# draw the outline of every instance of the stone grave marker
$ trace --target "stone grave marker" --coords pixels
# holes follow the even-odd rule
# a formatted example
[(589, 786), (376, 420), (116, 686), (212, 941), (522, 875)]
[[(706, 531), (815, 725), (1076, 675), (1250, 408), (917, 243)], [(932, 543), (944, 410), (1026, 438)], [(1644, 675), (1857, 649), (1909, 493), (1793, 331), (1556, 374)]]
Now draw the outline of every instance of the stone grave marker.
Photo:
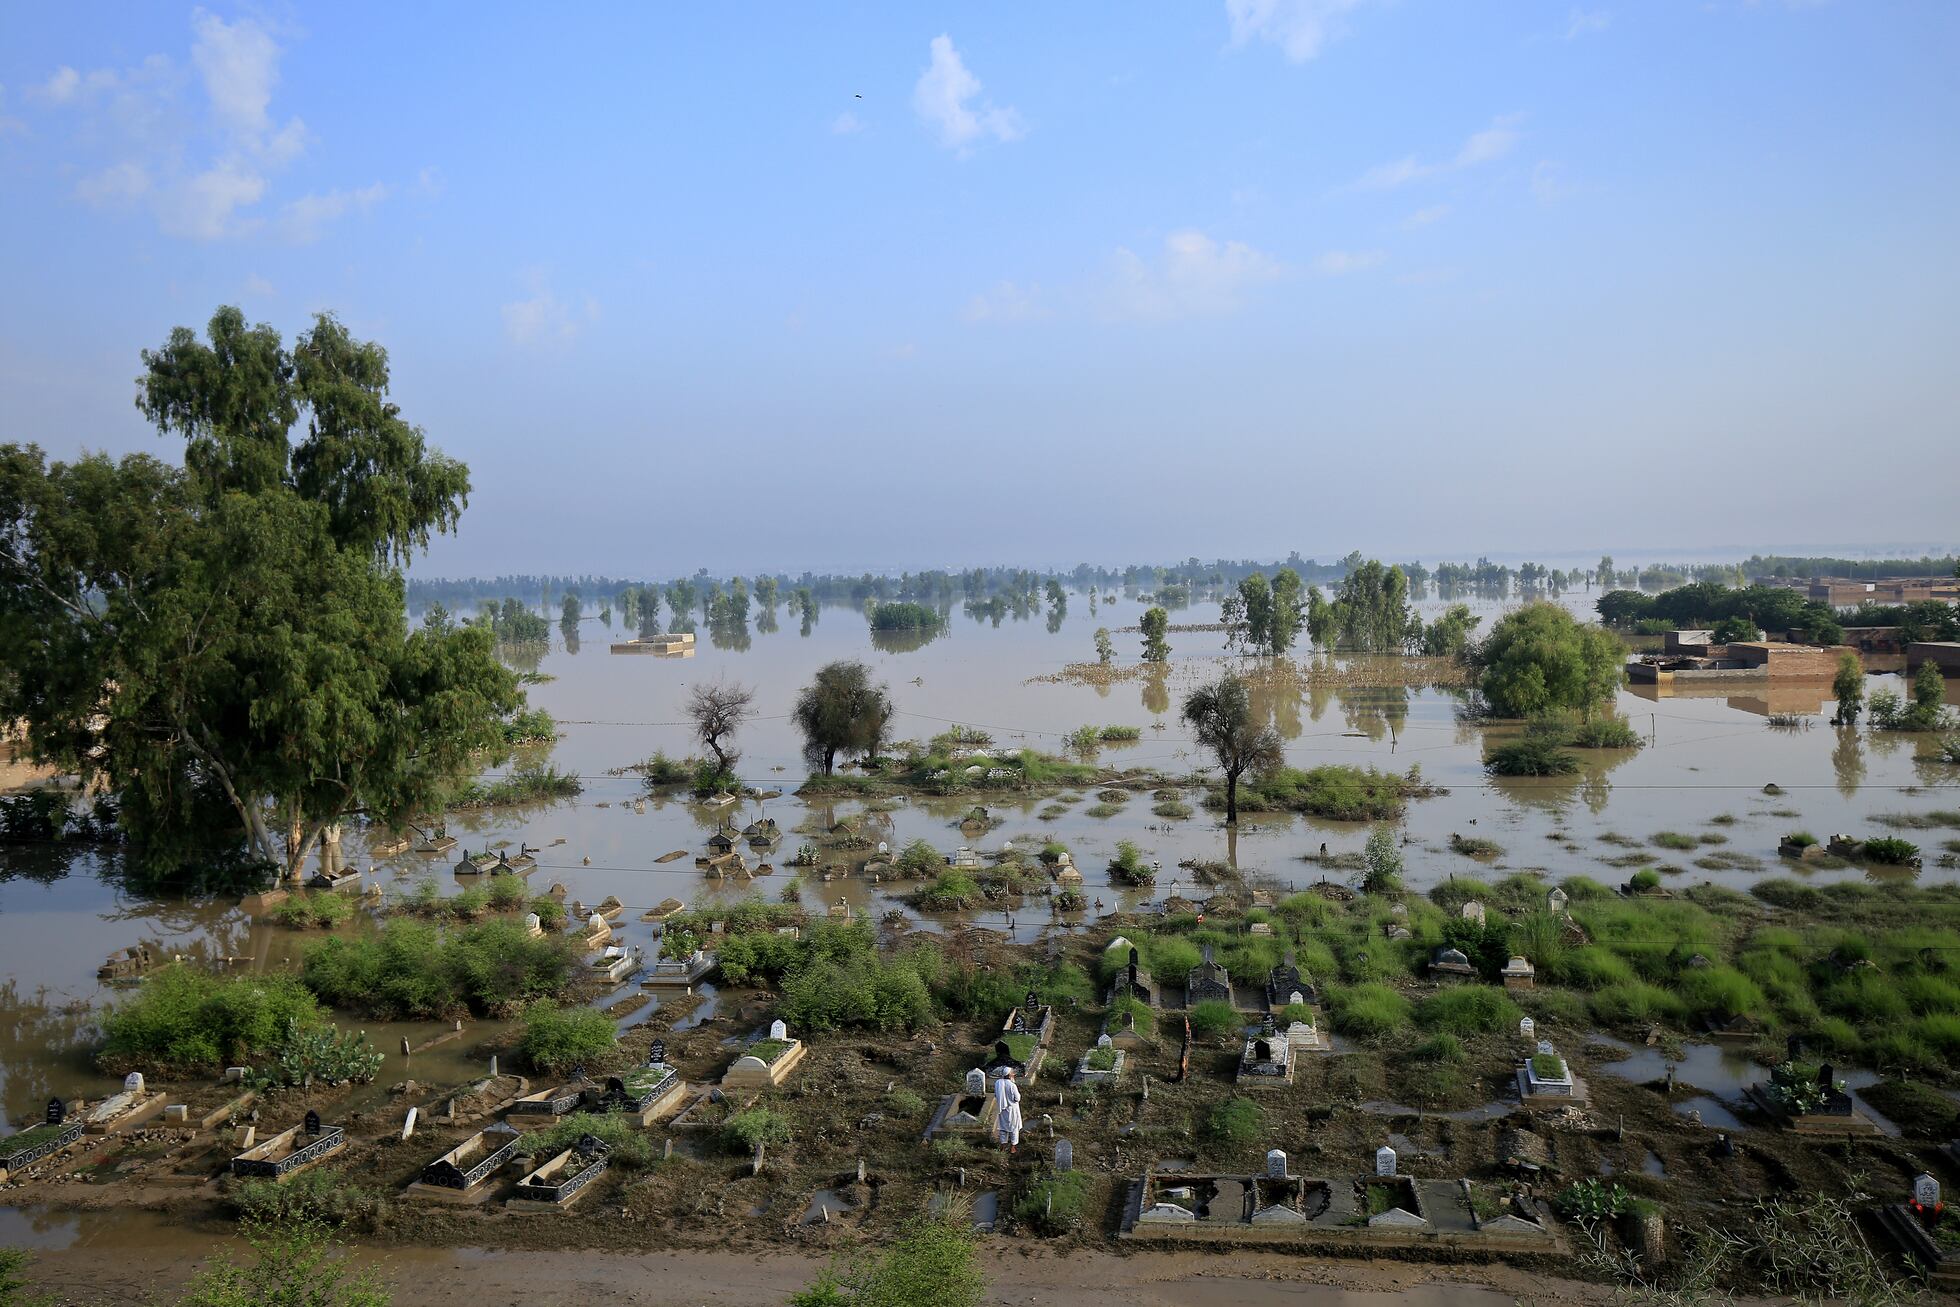
[(523, 922), (526, 931), (531, 934), (539, 934), (542, 930), (541, 918), (537, 913), (533, 912), (525, 915)]
[(236, 1146), (241, 1152), (250, 1150), (255, 1145), (256, 1135), (256, 1126), (249, 1124), (245, 1124), (237, 1127), (235, 1132)]
[(1569, 895), (1561, 888), (1554, 887), (1547, 893), (1547, 902), (1549, 910), (1553, 913), (1562, 915), (1566, 912), (1569, 901)]
[(778, 1019), (771, 1023), (769, 1031), (769, 1038), (773, 1040), (787, 1040), (788, 1034), (786, 1023)]
[(419, 1111), (417, 1107), (411, 1106), (407, 1111), (400, 1139), (407, 1140), (413, 1137)]
[(648, 1066), (664, 1066), (666, 1062), (666, 1046), (664, 1040), (654, 1040), (649, 1053)]
[(1486, 914), (1484, 906), (1480, 901), (1473, 899), (1465, 902), (1460, 909), (1460, 914), (1463, 919), (1474, 921), (1480, 926), (1486, 924)]
[(1031, 990), (1026, 994), (1025, 1001), (1025, 1007), (1027, 1012), (1031, 1014), (1037, 1011), (1039, 1007), (1038, 995), (1035, 991)]
[(1057, 1173), (1066, 1173), (1072, 1170), (1073, 1158), (1072, 1142), (1065, 1138), (1056, 1141), (1054, 1165)]
[(1927, 1172), (1922, 1172), (1913, 1181), (1912, 1194), (1914, 1203), (1921, 1208), (1929, 1211), (1937, 1208), (1940, 1202), (1941, 1187), (1937, 1179)]
[(1288, 1179), (1288, 1155), (1282, 1150), (1276, 1148), (1268, 1151), (1266, 1158), (1266, 1175), (1268, 1179)]
[(984, 1096), (986, 1092), (986, 1075), (982, 1068), (974, 1067), (966, 1073), (964, 1085), (965, 1093), (972, 1096)]
[(1375, 1157), (1376, 1175), (1380, 1177), (1394, 1177), (1397, 1173), (1397, 1154), (1392, 1147), (1385, 1145), (1377, 1150)]
[(1520, 1020), (1519, 1031), (1521, 1037), (1529, 1041), (1535, 1039), (1535, 1020), (1530, 1017), (1525, 1017)]
[(309, 1110), (304, 1120), (304, 1132), (310, 1136), (316, 1136), (321, 1133), (322, 1125), (320, 1116), (316, 1110)]
[(1536, 1049), (1539, 1054), (1555, 1054), (1555, 1048), (1551, 1041), (1547, 1040), (1538, 1040), (1536, 1044)]
[(124, 1087), (124, 1092), (135, 1095), (142, 1095), (145, 1091), (145, 1083), (143, 1073), (134, 1071), (125, 1076)]
[(58, 1097), (53, 1097), (48, 1101), (45, 1111), (45, 1117), (47, 1125), (56, 1126), (63, 1124), (66, 1116), (66, 1104)]
[(1111, 1036), (1106, 1033), (1098, 1036), (1097, 1044), (1098, 1049), (1106, 1049), (1112, 1047), (1113, 1042)]
[(499, 1063), (497, 1054), (492, 1054), (490, 1061), (489, 1072), (491, 1078), (497, 1078), (499, 1075)]

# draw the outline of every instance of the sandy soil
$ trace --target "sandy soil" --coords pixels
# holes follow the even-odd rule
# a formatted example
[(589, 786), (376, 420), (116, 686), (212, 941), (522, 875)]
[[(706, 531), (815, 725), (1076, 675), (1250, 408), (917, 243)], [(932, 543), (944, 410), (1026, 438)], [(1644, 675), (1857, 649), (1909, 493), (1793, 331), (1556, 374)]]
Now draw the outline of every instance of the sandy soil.
[[(1227, 1256), (1185, 1253), (1111, 1254), (1079, 1251), (1062, 1257), (991, 1251), (984, 1254), (992, 1287), (988, 1302), (1029, 1307), (1454, 1307), (1510, 1307), (1514, 1304), (1597, 1303), (1608, 1301), (1599, 1287), (1537, 1276), (1500, 1266), (1469, 1268), (1326, 1260), (1263, 1254)], [(377, 1263), (394, 1283), (397, 1304), (472, 1307), (522, 1303), (587, 1302), (655, 1307), (778, 1307), (824, 1263), (813, 1257), (696, 1252), (614, 1253), (398, 1249), (357, 1253), (360, 1261)], [(72, 1304), (125, 1303), (173, 1293), (197, 1267), (200, 1241), (187, 1239), (181, 1251), (157, 1247), (118, 1250), (78, 1249), (38, 1254), (30, 1273), (37, 1286)]]

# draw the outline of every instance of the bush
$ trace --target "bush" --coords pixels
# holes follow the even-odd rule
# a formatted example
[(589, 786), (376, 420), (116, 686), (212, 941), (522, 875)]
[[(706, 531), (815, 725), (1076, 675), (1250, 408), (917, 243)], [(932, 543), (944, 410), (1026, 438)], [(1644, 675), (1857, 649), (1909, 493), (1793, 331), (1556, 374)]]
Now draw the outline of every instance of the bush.
[(1883, 865), (1914, 865), (1920, 860), (1920, 848), (1907, 840), (1895, 837), (1875, 837), (1865, 841), (1863, 847), (1863, 857), (1870, 862)]
[[(1241, 783), (1239, 802), (1242, 811), (1290, 810), (1342, 821), (1391, 820), (1400, 817), (1416, 784), (1403, 776), (1367, 768), (1331, 764), (1305, 770), (1283, 767)], [(1222, 807), (1222, 789), (1209, 800)]]
[(534, 1156), (548, 1157), (575, 1145), (583, 1136), (590, 1135), (609, 1145), (609, 1159), (617, 1164), (635, 1168), (645, 1168), (655, 1161), (650, 1137), (631, 1116), (621, 1113), (591, 1113), (580, 1112), (567, 1115), (546, 1128), (531, 1134), (527, 1141), (534, 1150)]
[(339, 893), (330, 891), (322, 893), (307, 893), (293, 895), (274, 909), (271, 915), (276, 924), (290, 929), (331, 928), (350, 918), (355, 908), (351, 899)]
[(917, 839), (908, 844), (895, 861), (898, 868), (914, 876), (925, 877), (942, 870), (946, 865), (944, 856), (930, 843), (923, 839)]
[(1756, 983), (1735, 969), (1725, 966), (1687, 967), (1677, 980), (1677, 991), (1685, 1002), (1691, 1015), (1712, 1022), (1725, 1022), (1744, 1015), (1768, 1015), (1768, 1003)]
[(1187, 1014), (1194, 1037), (1201, 1038), (1214, 1038), (1243, 1029), (1243, 1023), (1239, 1015), (1229, 1002), (1215, 999), (1200, 1002), (1192, 1007)]
[(1386, 985), (1368, 983), (1329, 989), (1327, 999), (1335, 1029), (1340, 1033), (1358, 1038), (1379, 1039), (1407, 1024), (1414, 1010), (1409, 1000)]
[(525, 1013), (517, 1051), (531, 1066), (549, 1073), (559, 1072), (584, 1063), (613, 1049), (617, 1041), (613, 1019), (603, 1013), (585, 1008), (561, 1009), (553, 1002), (541, 1001), (530, 1006)]
[(1468, 1054), (1462, 1042), (1456, 1035), (1446, 1032), (1433, 1035), (1415, 1048), (1413, 1056), (1424, 1061), (1455, 1065), (1460, 1065), (1468, 1061)]
[(1590, 990), (1598, 990), (1612, 985), (1630, 983), (1637, 979), (1633, 967), (1626, 960), (1610, 950), (1595, 944), (1568, 950), (1549, 971), (1549, 978), (1557, 983)]
[(1462, 1036), (1482, 1033), (1488, 1034), (1517, 1028), (1522, 1013), (1502, 988), (1480, 985), (1458, 985), (1443, 990), (1423, 1001), (1416, 1011), (1416, 1022), (1426, 1029)]
[(1250, 1144), (1260, 1137), (1264, 1129), (1264, 1111), (1250, 1099), (1234, 1096), (1214, 1105), (1206, 1115), (1202, 1129), (1203, 1136), (1214, 1145), (1223, 1148), (1237, 1148)]
[(1155, 874), (1139, 847), (1131, 841), (1121, 839), (1117, 846), (1117, 855), (1108, 864), (1109, 877), (1116, 883), (1130, 885), (1146, 885), (1153, 882)]
[(1484, 755), (1484, 768), (1494, 775), (1510, 777), (1549, 777), (1575, 774), (1582, 768), (1579, 759), (1560, 745), (1556, 737), (1529, 735), (1491, 747)]
[(929, 911), (953, 911), (962, 910), (984, 900), (984, 895), (978, 882), (965, 871), (948, 869), (941, 872), (932, 883), (921, 889), (916, 896), (917, 906)]
[[(1041, 1176), (1014, 1202), (1013, 1213), (1018, 1222), (1045, 1236), (1061, 1235), (1081, 1224), (1089, 1175), (1081, 1170), (1060, 1173), (1050, 1172)], [(936, 1291), (931, 1301), (938, 1303), (941, 1299)]]
[(143, 1067), (159, 1071), (199, 1072), (247, 1062), (269, 1054), (284, 1042), (292, 1029), (311, 1029), (325, 1021), (313, 995), (293, 977), (280, 975), (220, 977), (172, 964), (150, 974), (134, 996), (109, 1008), (101, 1021), (105, 1042), (99, 1058), (107, 1068)]
[(1680, 851), (1693, 850), (1699, 842), (1695, 836), (1673, 831), (1663, 831), (1652, 836), (1651, 842), (1656, 846), (1671, 850)]
[(559, 900), (550, 896), (537, 896), (530, 901), (529, 910), (540, 918), (540, 927), (547, 931), (553, 931), (561, 929), (567, 924), (568, 918), (567, 910)]
[(764, 1106), (756, 1106), (735, 1114), (723, 1124), (721, 1135), (724, 1148), (729, 1152), (739, 1155), (752, 1155), (757, 1145), (776, 1146), (786, 1143), (790, 1137), (790, 1127), (787, 1119)]
[(311, 1222), (330, 1227), (352, 1225), (362, 1229), (373, 1229), (387, 1206), (384, 1196), (361, 1185), (354, 1177), (344, 1173), (316, 1169), (302, 1171), (282, 1181), (250, 1178), (234, 1185), (226, 1197), (241, 1220), (280, 1224)]
[(330, 938), (305, 950), (300, 976), (308, 988), (331, 1005), (387, 1018), (444, 1018), (466, 1014), (491, 1015), (532, 999), (558, 996), (570, 983), (575, 961), (572, 944), (560, 937), (532, 937), (518, 923), (504, 918), (445, 930), (425, 923), (396, 919), (379, 932), (350, 939)]
[(1682, 1003), (1676, 995), (1651, 984), (1637, 981), (1607, 986), (1594, 994), (1590, 1003), (1594, 1018), (1603, 1024), (1628, 1026), (1678, 1019), (1682, 1011)]
[(1649, 892), (1659, 888), (1661, 883), (1661, 877), (1657, 871), (1650, 869), (1645, 869), (1633, 874), (1628, 883), (1630, 888), (1637, 893)]
[(485, 889), (488, 906), (497, 911), (506, 912), (518, 909), (526, 902), (527, 890), (522, 878), (506, 873), (498, 873), (491, 877)]
[(1582, 722), (1574, 728), (1569, 737), (1569, 743), (1575, 747), (1593, 749), (1627, 749), (1640, 747), (1643, 741), (1624, 717), (1601, 715)]
[(648, 789), (655, 790), (689, 784), (702, 761), (695, 758), (671, 759), (662, 751), (657, 751), (638, 768)]
[(925, 1100), (917, 1093), (901, 1086), (894, 1086), (885, 1096), (885, 1105), (893, 1114), (903, 1117), (916, 1117), (926, 1109)]

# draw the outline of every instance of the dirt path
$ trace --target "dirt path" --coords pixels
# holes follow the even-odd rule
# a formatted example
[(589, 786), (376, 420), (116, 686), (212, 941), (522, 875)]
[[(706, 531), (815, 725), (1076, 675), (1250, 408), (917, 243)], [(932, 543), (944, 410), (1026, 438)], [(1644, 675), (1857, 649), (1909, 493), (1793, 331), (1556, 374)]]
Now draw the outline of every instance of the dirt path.
[[(986, 1256), (992, 1303), (1022, 1307), (1486, 1307), (1606, 1301), (1597, 1287), (1532, 1275), (1501, 1266), (1458, 1268), (1385, 1262), (1340, 1262), (1262, 1254), (1147, 1253), (1124, 1257), (1089, 1252), (1060, 1257), (991, 1251)], [(382, 1266), (402, 1307), (500, 1307), (504, 1304), (583, 1302), (655, 1307), (779, 1307), (823, 1265), (819, 1258), (706, 1252), (618, 1253), (395, 1249), (360, 1251), (359, 1258)], [(182, 1248), (79, 1248), (39, 1253), (30, 1272), (37, 1286), (72, 1304), (130, 1303), (171, 1296), (196, 1269), (204, 1240), (189, 1239)]]

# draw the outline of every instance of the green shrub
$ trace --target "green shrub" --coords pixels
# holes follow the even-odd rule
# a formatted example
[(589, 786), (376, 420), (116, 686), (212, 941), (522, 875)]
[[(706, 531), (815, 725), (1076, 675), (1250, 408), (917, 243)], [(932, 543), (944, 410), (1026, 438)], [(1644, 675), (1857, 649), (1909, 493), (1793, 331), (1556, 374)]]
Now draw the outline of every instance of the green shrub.
[(1656, 846), (1676, 851), (1691, 850), (1697, 846), (1698, 841), (1695, 836), (1679, 832), (1663, 831), (1651, 836), (1651, 842)]
[(1203, 1136), (1215, 1146), (1224, 1149), (1243, 1147), (1259, 1138), (1264, 1130), (1264, 1113), (1258, 1104), (1247, 1098), (1234, 1096), (1215, 1104), (1206, 1114), (1202, 1129)]
[(722, 1127), (721, 1136), (725, 1150), (738, 1155), (751, 1155), (758, 1145), (777, 1146), (786, 1143), (790, 1137), (790, 1126), (787, 1119), (765, 1106), (755, 1106), (729, 1117)]
[(1374, 983), (1329, 988), (1327, 1000), (1335, 1029), (1340, 1033), (1358, 1038), (1379, 1039), (1406, 1025), (1415, 1011), (1409, 1000), (1388, 986)]
[(1633, 874), (1628, 883), (1630, 889), (1638, 893), (1644, 893), (1660, 888), (1661, 878), (1658, 872), (1652, 869), (1645, 869)]
[(1431, 1062), (1460, 1065), (1468, 1061), (1468, 1054), (1460, 1038), (1451, 1033), (1443, 1032), (1431, 1036), (1415, 1047), (1414, 1056), (1419, 1059)]
[(1883, 865), (1914, 865), (1920, 860), (1920, 848), (1916, 845), (1899, 837), (1875, 837), (1865, 841), (1863, 845), (1863, 857), (1870, 862)]
[(1823, 896), (1818, 889), (1790, 878), (1777, 878), (1758, 882), (1750, 887), (1750, 893), (1771, 906), (1800, 911), (1814, 911), (1823, 904)]
[(615, 1164), (641, 1169), (655, 1162), (651, 1136), (641, 1128), (633, 1117), (623, 1113), (596, 1114), (580, 1112), (567, 1115), (546, 1128), (532, 1133), (526, 1141), (534, 1148), (534, 1156), (548, 1157), (575, 1145), (588, 1134), (609, 1145), (608, 1159)]
[(320, 893), (306, 893), (293, 895), (274, 909), (271, 915), (276, 924), (290, 929), (331, 928), (350, 918), (355, 910), (351, 898), (337, 892), (329, 891)]
[(946, 867), (945, 857), (930, 843), (923, 839), (917, 839), (907, 845), (896, 860), (898, 868), (913, 876), (922, 877), (933, 875)]
[(268, 1179), (247, 1179), (233, 1184), (226, 1198), (241, 1220), (273, 1224), (316, 1223), (330, 1227), (352, 1226), (372, 1230), (387, 1207), (386, 1199), (346, 1173), (311, 1168), (279, 1181)]
[(1574, 747), (1594, 749), (1624, 749), (1641, 747), (1642, 740), (1624, 717), (1601, 715), (1579, 723), (1569, 734), (1568, 743)]
[(1156, 1026), (1156, 1014), (1147, 1004), (1132, 996), (1124, 996), (1117, 999), (1110, 1007), (1108, 1013), (1108, 1026), (1111, 1032), (1121, 1028), (1126, 1014), (1133, 1018), (1136, 1031), (1147, 1038), (1154, 1034)]
[(1490, 747), (1484, 755), (1484, 768), (1494, 775), (1510, 777), (1550, 777), (1576, 774), (1581, 768), (1580, 759), (1560, 745), (1557, 739), (1527, 734), (1523, 737)]
[(567, 910), (557, 898), (550, 896), (538, 896), (531, 899), (529, 909), (539, 917), (541, 928), (547, 931), (556, 931), (564, 928), (568, 920)]
[(1636, 977), (1633, 967), (1626, 960), (1610, 950), (1597, 945), (1588, 945), (1568, 950), (1553, 968), (1547, 968), (1548, 978), (1558, 983), (1595, 991), (1610, 985), (1632, 982)]
[(1155, 815), (1170, 820), (1184, 820), (1193, 816), (1195, 810), (1188, 804), (1178, 800), (1163, 800), (1154, 804), (1152, 810)]
[(1595, 1019), (1606, 1025), (1640, 1025), (1652, 1022), (1677, 1020), (1684, 1009), (1681, 1001), (1675, 994), (1650, 984), (1637, 981), (1606, 986), (1592, 995), (1591, 1008)]
[(496, 911), (509, 912), (522, 907), (527, 897), (527, 887), (520, 877), (506, 873), (498, 873), (491, 877), (486, 887), (486, 899), (489, 906)]
[(1046, 1172), (1031, 1184), (1015, 1201), (1013, 1211), (1016, 1221), (1045, 1236), (1061, 1235), (1081, 1224), (1089, 1176), (1084, 1171)]
[(885, 1094), (885, 1105), (893, 1114), (903, 1117), (914, 1117), (920, 1115), (926, 1108), (925, 1100), (916, 1092), (901, 1086), (895, 1086)]
[(104, 1044), (99, 1058), (108, 1069), (140, 1067), (157, 1071), (198, 1072), (253, 1061), (277, 1048), (293, 1029), (310, 1029), (325, 1021), (314, 997), (296, 978), (282, 975), (213, 976), (184, 965), (168, 965), (150, 974), (132, 997), (112, 1005), (102, 1018)]
[[(1240, 782), (1239, 805), (1243, 811), (1297, 811), (1338, 821), (1381, 821), (1399, 818), (1416, 783), (1404, 776), (1368, 768), (1331, 764), (1305, 770), (1283, 767), (1265, 775)], [(1206, 800), (1216, 806), (1223, 806), (1222, 787)]]
[(307, 987), (329, 1004), (386, 1018), (443, 1018), (467, 1014), (492, 1015), (533, 999), (559, 995), (570, 982), (576, 961), (571, 942), (557, 936), (532, 937), (516, 921), (497, 919), (446, 929), (416, 921), (395, 919), (378, 932), (353, 938), (331, 938), (306, 949), (300, 974)]
[(1713, 965), (1706, 967), (1690, 967), (1682, 972), (1677, 982), (1677, 989), (1692, 1016), (1715, 1022), (1724, 1022), (1743, 1015), (1764, 1016), (1768, 1015), (1768, 1004), (1762, 992), (1750, 978), (1731, 967)]
[(1108, 874), (1114, 883), (1129, 885), (1146, 885), (1153, 882), (1155, 874), (1140, 848), (1129, 840), (1120, 840), (1117, 845), (1117, 855), (1108, 863)]
[(1424, 1000), (1416, 1010), (1416, 1021), (1426, 1029), (1460, 1036), (1516, 1029), (1521, 1016), (1519, 1009), (1503, 989), (1484, 985), (1459, 985), (1444, 989)]
[(1230, 1003), (1222, 1000), (1206, 1000), (1193, 1005), (1187, 1014), (1194, 1037), (1203, 1038), (1215, 1038), (1242, 1029), (1244, 1023)]
[(563, 1071), (609, 1052), (617, 1044), (614, 1021), (604, 1013), (585, 1008), (564, 1009), (549, 1001), (539, 1001), (525, 1011), (518, 1050), (523, 1059), (534, 1068), (550, 1073)]

